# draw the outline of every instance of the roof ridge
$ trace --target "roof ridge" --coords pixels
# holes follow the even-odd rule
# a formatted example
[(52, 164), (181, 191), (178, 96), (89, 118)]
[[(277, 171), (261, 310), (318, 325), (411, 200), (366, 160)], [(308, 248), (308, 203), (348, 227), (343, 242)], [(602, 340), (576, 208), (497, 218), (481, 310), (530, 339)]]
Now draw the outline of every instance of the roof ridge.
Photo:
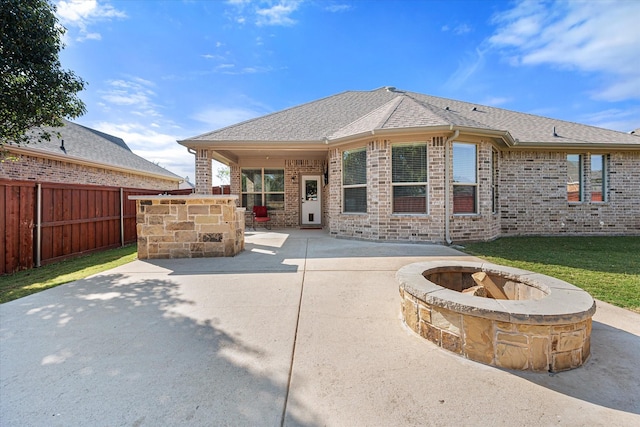
[(377, 114), (382, 114), (382, 116), (372, 127), (375, 129), (381, 128), (388, 120), (402, 102), (403, 98), (402, 95), (398, 95), (378, 107), (361, 116), (331, 133), (332, 134), (325, 137), (329, 138), (334, 137), (347, 129), (356, 125), (357, 123), (366, 121), (367, 118), (371, 118)]
[(347, 90), (342, 92), (299, 104), (286, 108), (282, 110), (274, 111), (270, 113), (245, 120), (244, 121), (227, 126), (192, 137), (187, 139), (199, 139), (206, 136), (211, 135), (237, 127), (257, 120), (261, 120), (268, 117), (284, 113), (291, 110), (323, 101), (331, 98), (340, 96), (348, 93), (359, 92), (375, 92), (373, 91), (359, 91)]
[(396, 102), (395, 108), (394, 106), (393, 111), (389, 112), (389, 113), (386, 118), (378, 127), (382, 128), (383, 127), (388, 123), (392, 116), (398, 109), (405, 99), (405, 95), (403, 94), (402, 94), (393, 99), (392, 101), (396, 101), (398, 99), (400, 100)]
[[(462, 116), (453, 110), (444, 110), (431, 104), (427, 102), (424, 102), (407, 93), (406, 96), (413, 100), (417, 103), (424, 108), (428, 110), (439, 118), (448, 122), (451, 124), (457, 124), (452, 122), (451, 117), (446, 117), (453, 115), (460, 118), (464, 121), (471, 122), (482, 127), (491, 127), (484, 123), (471, 119)], [(460, 101), (451, 100), (451, 101), (460, 102)], [(440, 98), (446, 100), (446, 98)]]
[[(626, 132), (583, 123), (555, 118), (542, 115), (508, 109), (500, 107), (487, 105), (484, 104), (458, 100), (434, 95), (422, 94), (415, 92), (404, 92), (412, 95), (416, 94), (422, 96), (430, 98), (435, 98), (444, 101), (449, 101), (477, 107), (488, 108), (504, 112), (508, 114), (515, 113), (532, 117), (538, 119), (542, 118), (547, 120), (574, 125), (583, 126), (599, 130), (606, 130), (606, 131), (619, 133), (625, 135), (629, 135), (629, 132)], [(483, 126), (493, 128), (493, 126), (483, 122), (477, 122)], [(422, 101), (416, 100), (418, 102)]]
[(122, 138), (94, 129), (88, 127), (80, 124), (67, 121), (69, 123), (80, 127), (118, 146), (131, 152), (130, 148)]

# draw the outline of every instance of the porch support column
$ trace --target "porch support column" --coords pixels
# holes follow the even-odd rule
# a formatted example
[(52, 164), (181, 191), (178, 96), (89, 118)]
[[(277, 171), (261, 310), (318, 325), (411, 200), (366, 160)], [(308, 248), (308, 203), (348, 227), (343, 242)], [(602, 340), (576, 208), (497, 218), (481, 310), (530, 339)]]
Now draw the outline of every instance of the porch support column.
[(196, 184), (195, 193), (198, 194), (212, 194), (212, 163), (209, 150), (207, 149), (197, 149), (195, 159), (195, 186)]

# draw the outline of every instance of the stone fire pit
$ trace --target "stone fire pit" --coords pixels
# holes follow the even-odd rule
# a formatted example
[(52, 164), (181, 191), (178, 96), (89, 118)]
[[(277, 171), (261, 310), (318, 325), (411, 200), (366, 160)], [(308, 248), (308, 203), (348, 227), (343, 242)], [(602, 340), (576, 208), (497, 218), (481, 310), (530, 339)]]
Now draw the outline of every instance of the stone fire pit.
[(590, 355), (591, 318), (595, 312), (595, 301), (588, 293), (568, 283), (548, 276), (519, 269), (481, 262), (453, 261), (433, 261), (410, 264), (400, 269), (397, 274), (400, 285), (403, 319), (408, 327), (425, 338), (441, 347), (475, 361), (508, 369), (551, 372), (563, 371), (581, 366)]

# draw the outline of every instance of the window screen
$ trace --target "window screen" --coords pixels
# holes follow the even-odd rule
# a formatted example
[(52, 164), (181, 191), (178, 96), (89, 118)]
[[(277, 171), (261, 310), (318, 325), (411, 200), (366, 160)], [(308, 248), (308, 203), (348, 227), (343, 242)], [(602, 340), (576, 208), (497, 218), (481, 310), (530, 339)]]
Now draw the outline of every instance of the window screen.
[(343, 152), (343, 212), (348, 213), (365, 213), (367, 209), (366, 169), (366, 151), (363, 147), (362, 149), (346, 151)]
[(419, 213), (423, 214), (427, 213), (427, 177), (428, 173), (427, 162), (427, 143), (410, 144), (396, 145), (392, 146), (392, 176), (393, 198), (393, 213)]

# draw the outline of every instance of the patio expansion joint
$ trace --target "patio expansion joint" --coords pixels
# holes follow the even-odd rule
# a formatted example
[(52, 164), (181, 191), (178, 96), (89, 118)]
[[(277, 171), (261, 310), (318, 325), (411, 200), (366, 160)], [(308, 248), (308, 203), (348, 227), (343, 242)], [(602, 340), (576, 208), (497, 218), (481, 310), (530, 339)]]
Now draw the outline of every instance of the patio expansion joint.
[(303, 296), (306, 273), (306, 267), (309, 242), (308, 237), (305, 241), (305, 248), (302, 278), (298, 303), (298, 307), (296, 319), (296, 323), (294, 332), (294, 336), (291, 354), (287, 385), (281, 418), (280, 426), (284, 427), (292, 379), (297, 339), (300, 317), (301, 308)]

